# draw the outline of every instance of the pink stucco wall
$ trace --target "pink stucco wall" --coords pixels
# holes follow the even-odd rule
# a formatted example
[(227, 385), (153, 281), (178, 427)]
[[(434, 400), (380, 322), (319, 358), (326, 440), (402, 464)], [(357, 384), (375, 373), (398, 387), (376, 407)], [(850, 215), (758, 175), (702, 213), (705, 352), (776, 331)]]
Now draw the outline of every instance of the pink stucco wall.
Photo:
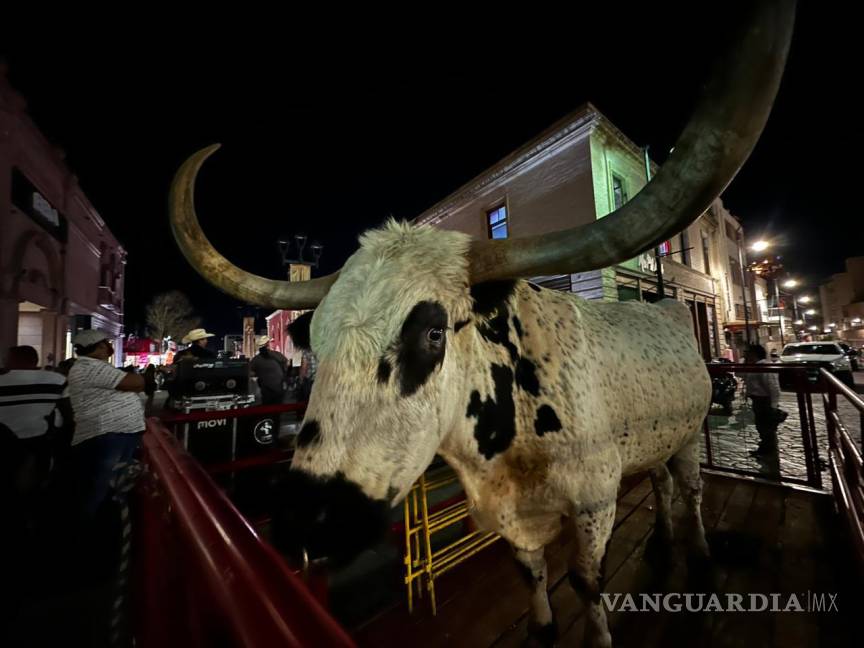
[[(33, 340), (34, 313), (42, 319), (41, 364), (48, 364), (50, 353), (56, 363), (66, 356), (66, 332), (75, 328), (75, 315), (90, 316), (92, 328), (104, 330), (116, 338), (123, 335), (123, 279), (126, 253), (79, 186), (77, 179), (64, 162), (63, 153), (50, 144), (27, 114), (25, 99), (8, 84), (4, 69), (0, 68), (0, 354), (19, 342), (19, 319), (25, 323), (28, 340)], [(34, 191), (41, 195), (41, 209), (56, 210), (66, 234), (53, 235), (53, 227), (34, 213)], [(22, 308), (29, 314), (22, 316), (19, 312)]]

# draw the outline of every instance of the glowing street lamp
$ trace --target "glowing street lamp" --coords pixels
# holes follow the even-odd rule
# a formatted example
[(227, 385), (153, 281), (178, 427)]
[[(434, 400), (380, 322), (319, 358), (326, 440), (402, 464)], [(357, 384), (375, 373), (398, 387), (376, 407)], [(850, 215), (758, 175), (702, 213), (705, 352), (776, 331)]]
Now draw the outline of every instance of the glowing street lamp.
[(764, 240), (760, 240), (755, 242), (750, 246), (753, 251), (760, 252), (766, 250), (770, 245), (770, 243)]
[(786, 288), (793, 288), (797, 286), (798, 285), (798, 281), (794, 279), (789, 279), (782, 284)]
[(818, 330), (818, 326), (811, 326), (807, 328), (811, 331), (816, 331)]
[(801, 303), (808, 303), (813, 299), (809, 296), (803, 296), (801, 297), (797, 300)]
[(805, 311), (805, 315), (809, 315), (811, 316), (816, 314), (818, 312), (814, 309), (809, 309)]

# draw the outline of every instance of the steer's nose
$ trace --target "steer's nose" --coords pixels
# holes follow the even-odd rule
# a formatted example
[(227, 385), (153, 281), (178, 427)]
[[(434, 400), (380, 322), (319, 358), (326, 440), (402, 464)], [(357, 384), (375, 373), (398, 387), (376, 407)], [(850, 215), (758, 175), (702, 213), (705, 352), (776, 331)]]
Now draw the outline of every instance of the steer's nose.
[(322, 478), (300, 470), (289, 470), (274, 488), (273, 542), (275, 546), (290, 555), (301, 556), (304, 549), (310, 559), (326, 557), (336, 565), (348, 563), (364, 549), (376, 544), (385, 534), (389, 518), (389, 504), (382, 500), (375, 500), (367, 496), (357, 483), (347, 480), (341, 473)]

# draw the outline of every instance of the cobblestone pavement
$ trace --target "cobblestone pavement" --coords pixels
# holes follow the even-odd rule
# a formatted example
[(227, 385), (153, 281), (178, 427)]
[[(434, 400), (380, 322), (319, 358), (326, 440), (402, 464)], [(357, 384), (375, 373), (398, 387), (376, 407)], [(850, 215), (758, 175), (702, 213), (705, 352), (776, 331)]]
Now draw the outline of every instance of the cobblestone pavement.
[[(723, 416), (719, 407), (714, 405), (709, 416), (709, 427), (715, 464), (722, 467), (730, 467), (755, 471), (771, 478), (776, 478), (778, 473), (782, 479), (807, 479), (807, 474), (797, 398), (795, 393), (781, 392), (780, 408), (788, 412), (788, 419), (777, 429), (778, 445), (778, 455), (757, 458), (748, 454), (758, 446), (759, 438), (750, 404), (743, 396), (743, 382), (739, 379), (739, 387), (731, 416)], [(826, 479), (827, 445), (827, 428), (821, 394), (813, 394), (812, 399), (818, 449), (824, 483)], [(844, 397), (838, 397), (838, 411), (857, 447), (861, 447), (860, 413)], [(856, 378), (860, 385), (864, 382), (864, 372), (857, 372)], [(706, 458), (703, 439), (702, 456)]]

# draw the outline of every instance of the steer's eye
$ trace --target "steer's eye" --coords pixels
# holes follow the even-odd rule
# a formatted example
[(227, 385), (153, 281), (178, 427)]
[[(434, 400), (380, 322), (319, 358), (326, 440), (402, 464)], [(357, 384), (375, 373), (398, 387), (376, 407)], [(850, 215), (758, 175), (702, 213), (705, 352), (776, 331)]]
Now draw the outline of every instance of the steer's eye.
[(427, 331), (427, 340), (434, 345), (440, 345), (444, 337), (444, 333), (443, 329), (439, 328), (432, 328)]

